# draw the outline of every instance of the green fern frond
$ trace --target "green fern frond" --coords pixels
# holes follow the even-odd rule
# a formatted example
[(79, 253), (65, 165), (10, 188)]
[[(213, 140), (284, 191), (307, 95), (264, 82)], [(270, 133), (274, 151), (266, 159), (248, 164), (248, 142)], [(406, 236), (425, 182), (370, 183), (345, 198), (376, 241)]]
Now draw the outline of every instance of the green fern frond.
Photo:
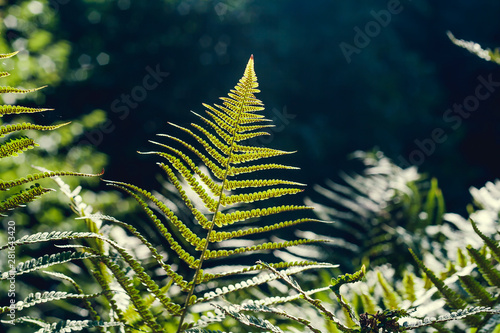
[(1, 202), (0, 203), (0, 216), (8, 216), (3, 213), (5, 213), (16, 208), (25, 206), (28, 203), (33, 201), (42, 195), (48, 192), (54, 191), (53, 189), (43, 188), (39, 184), (35, 184), (31, 186), (31, 187), (9, 197)]
[(26, 183), (36, 181), (41, 179), (48, 178), (63, 176), (71, 176), (90, 177), (94, 177), (103, 175), (104, 171), (98, 174), (92, 174), (75, 172), (61, 171), (56, 172), (46, 172), (38, 174), (28, 175), (23, 178), (18, 179), (9, 181), (0, 181), (0, 190), (7, 190), (14, 187), (22, 185)]
[(4, 54), (0, 54), (0, 59), (4, 59), (12, 57), (18, 54), (19, 52), (20, 51), (15, 51), (10, 53)]
[(54, 130), (69, 124), (71, 122), (67, 122), (62, 124), (56, 125), (46, 126), (38, 125), (30, 123), (21, 123), (10, 125), (0, 126), (0, 137), (2, 137), (7, 134), (19, 131), (26, 130), (34, 130), (45, 131)]
[(17, 93), (22, 94), (34, 92), (42, 89), (46, 87), (46, 86), (39, 87), (35, 88), (27, 89), (18, 88), (7, 86), (0, 86), (0, 93)]
[(477, 264), (478, 268), (482, 275), (485, 279), (491, 286), (495, 286), (500, 289), (500, 272), (494, 267), (492, 262), (487, 259), (481, 252), (475, 249), (468, 245), (467, 250), (473, 261)]
[[(44, 273), (58, 279), (69, 282), (80, 295), (85, 295), (85, 293), (78, 283), (76, 283), (76, 281), (70, 277), (62, 273), (45, 271)], [(92, 305), (88, 298), (84, 298), (83, 300), (85, 308), (89, 311), (90, 317), (92, 320), (97, 321), (101, 320), (101, 318), (97, 312)], [(105, 331), (100, 328), (99, 329), (100, 333), (105, 333)], [(103, 294), (106, 292), (104, 291), (101, 293)]]
[(466, 307), (467, 303), (461, 296), (445, 285), (445, 283), (438, 278), (433, 271), (426, 267), (424, 263), (416, 256), (414, 252), (410, 248), (410, 252), (414, 258), (414, 259), (419, 267), (426, 275), (435, 286), (445, 299), (448, 305), (455, 309), (461, 309)]
[(413, 303), (417, 300), (415, 285), (415, 281), (416, 277), (413, 273), (406, 271), (405, 270), (402, 281), (403, 287), (403, 291), (405, 298), (406, 299)]
[(302, 223), (309, 222), (325, 222), (319, 220), (307, 218), (303, 218), (290, 221), (279, 222), (272, 225), (267, 225), (263, 227), (257, 227), (245, 229), (240, 229), (236, 231), (227, 232), (223, 231), (216, 231), (212, 230), (209, 241), (212, 242), (221, 242), (221, 241), (249, 235), (253, 235), (259, 233), (267, 232), (276, 230), (297, 225)]
[(477, 226), (477, 224), (471, 219), (469, 219), (470, 222), (473, 228), (473, 229), (476, 233), (483, 241), (486, 246), (491, 250), (491, 254), (493, 255), (496, 260), (500, 262), (500, 247), (497, 241), (494, 240), (488, 237), (481, 232)]
[(476, 300), (478, 301), (479, 305), (484, 306), (490, 306), (494, 303), (494, 299), (486, 289), (473, 277), (469, 275), (464, 276), (459, 276), (460, 281), (465, 290)]
[(389, 282), (388, 282), (380, 271), (377, 271), (377, 277), (379, 284), (382, 288), (383, 292), (383, 300), (384, 304), (387, 309), (398, 309), (401, 303), (401, 300), (400, 300), (398, 295), (394, 289)]
[(14, 114), (18, 115), (19, 114), (25, 114), (43, 112), (47, 111), (51, 111), (54, 109), (46, 108), (38, 108), (28, 107), (16, 105), (0, 105), (0, 117), (2, 117), (5, 115)]
[(365, 276), (366, 270), (365, 266), (363, 265), (360, 270), (352, 274), (347, 273), (336, 278), (332, 278), (330, 288), (336, 293), (338, 293), (342, 285), (350, 283), (354, 283), (360, 281)]
[[(128, 230), (144, 244), (151, 252), (153, 257), (166, 273), (170, 277), (180, 286), (185, 288), (189, 284), (182, 277), (174, 271), (171, 265), (165, 263), (162, 256), (154, 246), (138, 232), (136, 228), (124, 222), (118, 220), (112, 217), (99, 214), (93, 214), (84, 218), (93, 218), (93, 217), (104, 220), (112, 222), (123, 227)], [(161, 291), (165, 294), (165, 289)]]
[(13, 138), (1, 144), (0, 145), (0, 158), (3, 158), (11, 156), (17, 156), (21, 153), (29, 149), (33, 149), (35, 147), (39, 145), (33, 140), (27, 137), (20, 137), (18, 138)]
[[(204, 282), (234, 275), (238, 275), (260, 271), (268, 267), (257, 263), (257, 265), (249, 266), (234, 270), (230, 271), (226, 271), (221, 273), (213, 274), (204, 273), (199, 282)], [(294, 267), (304, 267), (305, 269), (326, 268), (335, 268), (339, 265), (335, 265), (326, 263), (321, 263), (310, 261), (300, 261), (298, 262), (288, 262), (268, 263), (268, 265), (276, 269), (284, 269)]]
[(214, 259), (231, 256), (231, 255), (240, 254), (248, 252), (252, 252), (270, 250), (281, 249), (293, 246), (301, 245), (328, 242), (324, 240), (298, 239), (298, 240), (279, 242), (270, 242), (262, 244), (255, 245), (247, 247), (242, 247), (230, 250), (206, 250), (204, 255), (205, 259)]
[(250, 210), (242, 211), (237, 211), (229, 213), (223, 213), (219, 211), (215, 216), (214, 220), (217, 227), (221, 227), (231, 225), (237, 222), (244, 221), (252, 218), (263, 217), (280, 213), (284, 212), (288, 212), (300, 210), (312, 210), (313, 207), (304, 206), (300, 205), (283, 205), (279, 206), (275, 206), (261, 209), (259, 208)]

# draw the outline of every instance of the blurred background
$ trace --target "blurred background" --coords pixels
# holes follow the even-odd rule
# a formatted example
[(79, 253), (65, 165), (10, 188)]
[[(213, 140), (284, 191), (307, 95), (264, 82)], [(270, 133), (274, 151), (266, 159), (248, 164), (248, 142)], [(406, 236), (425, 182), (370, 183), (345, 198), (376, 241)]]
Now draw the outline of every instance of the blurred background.
[[(302, 168), (290, 178), (312, 185), (324, 183), (326, 179), (336, 179), (340, 170), (356, 170), (348, 155), (356, 150), (380, 150), (399, 165), (416, 164), (420, 171), (439, 179), (449, 211), (462, 212), (470, 199), (469, 186), (482, 187), (486, 181), (497, 179), (500, 169), (500, 82), (499, 66), (483, 60), (452, 44), (446, 33), (450, 31), (458, 38), (477, 42), (486, 48), (500, 47), (500, 2), (492, 0), (465, 1), (389, 0), (379, 1), (215, 0), (198, 1), (184, 0), (0, 0), (0, 52), (21, 51), (15, 59), (3, 62), (3, 68), (12, 74), (6, 84), (23, 87), (49, 85), (42, 91), (21, 102), (55, 108), (52, 112), (36, 116), (37, 123), (50, 124), (65, 121), (73, 121), (66, 133), (67, 148), (50, 149), (65, 137), (49, 136), (52, 140), (42, 142), (49, 154), (66, 157), (73, 170), (91, 172), (104, 165), (105, 178), (130, 182), (145, 188), (156, 187), (156, 159), (135, 152), (155, 149), (147, 141), (159, 133), (176, 132), (167, 122), (186, 125), (197, 118), (189, 111), (204, 112), (201, 103), (216, 104), (238, 81), (250, 56), (254, 54), (256, 70), (262, 92), (258, 96), (266, 106), (267, 117), (273, 119), (276, 125), (268, 138), (254, 143), (287, 150), (298, 150), (285, 162)], [(455, 107), (465, 103), (468, 111), (459, 113)], [(7, 96), (5, 102), (12, 103), (20, 96)], [(480, 101), (477, 97), (479, 85), (483, 97)], [(95, 181), (97, 190), (104, 185)]]

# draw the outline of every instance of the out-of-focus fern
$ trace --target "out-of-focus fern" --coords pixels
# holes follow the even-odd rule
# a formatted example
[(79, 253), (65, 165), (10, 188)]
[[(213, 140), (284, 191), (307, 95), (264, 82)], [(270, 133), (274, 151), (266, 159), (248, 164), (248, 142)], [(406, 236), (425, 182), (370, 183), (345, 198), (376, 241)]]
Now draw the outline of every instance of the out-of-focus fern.
[(315, 190), (322, 196), (312, 201), (307, 199), (306, 204), (316, 207), (314, 211), (320, 219), (336, 222), (320, 229), (317, 233), (325, 237), (329, 236), (335, 248), (329, 259), (340, 264), (344, 271), (352, 271), (362, 263), (378, 266), (388, 262), (392, 263), (393, 267), (403, 267), (412, 260), (406, 248), (425, 249), (423, 242), (427, 239), (425, 227), (429, 225), (440, 225), (445, 211), (444, 199), (435, 179), (427, 180), (413, 166), (405, 169), (398, 166), (380, 152), (365, 152), (357, 151), (352, 156), (362, 161), (365, 167), (361, 174), (341, 174), (345, 184), (341, 184), (327, 181), (327, 187), (316, 186)]
[[(38, 184), (34, 184), (29, 188), (8, 196), (2, 195), (2, 200), (0, 203), (0, 216), (6, 216), (12, 210), (23, 206), (35, 200), (52, 189), (44, 188)], [(17, 156), (27, 150), (34, 148), (39, 145), (34, 140), (24, 136), (12, 137), (0, 143), (0, 159)], [(0, 191), (7, 191), (27, 183), (32, 183), (37, 180), (50, 177), (67, 175), (70, 176), (96, 176), (94, 175), (65, 171), (61, 172), (48, 172), (31, 175), (18, 179), (12, 180), (0, 179)], [(31, 123), (24, 122), (22, 123), (5, 124), (0, 126), (0, 138), (27, 130), (33, 130), (46, 131), (55, 130), (69, 123), (65, 123), (57, 125), (44, 126)], [(34, 108), (17, 105), (0, 105), (0, 117), (30, 113), (44, 112), (50, 110), (45, 108)], [(8, 86), (0, 86), (0, 94), (10, 93), (25, 94), (36, 91), (42, 88), (28, 89), (16, 88)], [(0, 59), (5, 59), (15, 56), (17, 52), (5, 54), (0, 54)], [(0, 77), (5, 77), (10, 74), (7, 72), (1, 72)]]

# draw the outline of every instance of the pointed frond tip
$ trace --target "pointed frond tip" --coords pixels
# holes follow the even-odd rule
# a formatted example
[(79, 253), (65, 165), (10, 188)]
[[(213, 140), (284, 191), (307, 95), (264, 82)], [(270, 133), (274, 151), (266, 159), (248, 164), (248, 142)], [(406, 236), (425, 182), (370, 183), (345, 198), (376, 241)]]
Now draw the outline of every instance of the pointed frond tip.
[(47, 131), (54, 130), (69, 124), (72, 122), (61, 123), (63, 124), (45, 126), (29, 123), (24, 123), (13, 124), (11, 125), (0, 126), (0, 137), (2, 137), (6, 135), (7, 134), (19, 131), (26, 130), (32, 130)]
[(56, 172), (47, 172), (24, 176), (26, 177), (10, 181), (0, 181), (0, 190), (7, 190), (13, 187), (18, 186), (23, 184), (41, 179), (48, 178), (63, 176), (73, 176), (92, 177), (96, 177), (104, 175), (104, 168), (100, 173), (96, 174), (91, 174), (75, 172), (68, 172), (64, 171)]
[(35, 108), (16, 105), (0, 105), (0, 118), (4, 115), (14, 114), (35, 113), (48, 111), (52, 111), (55, 109), (45, 108)]
[(17, 93), (22, 94), (34, 92), (42, 89), (48, 86), (45, 85), (40, 87), (27, 89), (10, 87), (11, 86), (0, 86), (0, 93)]
[(0, 59), (4, 59), (12, 57), (18, 54), (19, 52), (20, 51), (15, 51), (10, 53), (4, 54), (0, 54)]

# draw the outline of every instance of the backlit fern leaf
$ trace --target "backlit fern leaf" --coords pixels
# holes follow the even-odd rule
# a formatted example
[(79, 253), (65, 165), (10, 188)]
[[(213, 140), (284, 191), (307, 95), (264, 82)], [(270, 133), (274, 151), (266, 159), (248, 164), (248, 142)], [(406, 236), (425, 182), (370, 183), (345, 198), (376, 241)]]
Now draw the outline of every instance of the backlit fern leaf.
[(29, 149), (33, 149), (34, 147), (39, 146), (33, 140), (27, 137), (21, 137), (17, 138), (12, 138), (5, 142), (0, 145), (0, 158), (12, 156), (17, 156), (24, 151)]
[[(298, 168), (276, 163), (267, 163), (262, 160), (293, 153), (286, 151), (249, 145), (246, 140), (270, 134), (265, 130), (274, 125), (259, 112), (264, 110), (263, 103), (254, 96), (259, 90), (252, 56), (247, 65), (243, 76), (227, 97), (221, 97), (222, 103), (212, 106), (204, 104), (206, 115), (195, 114), (203, 124), (191, 124), (191, 128), (170, 124), (187, 137), (182, 138), (164, 134), (158, 135), (167, 139), (168, 143), (152, 142), (164, 151), (141, 152), (144, 154), (153, 154), (163, 158), (164, 162), (158, 164), (178, 193), (181, 201), (189, 212), (191, 221), (183, 219), (153, 194), (137, 186), (123, 182), (107, 181), (109, 185), (114, 186), (130, 194), (137, 201), (173, 252), (193, 270), (189, 282), (181, 282), (181, 290), (187, 291), (179, 326), (182, 327), (190, 305), (213, 298), (196, 296), (195, 287), (205, 282), (246, 272), (256, 272), (267, 269), (264, 265), (247, 266), (239, 270), (230, 270), (214, 274), (203, 271), (205, 261), (261, 251), (269, 251), (295, 246), (323, 242), (322, 240), (302, 239), (253, 243), (245, 246), (220, 246), (237, 238), (247, 237), (307, 222), (321, 222), (314, 218), (278, 219), (291, 213), (309, 211), (312, 207), (290, 204), (267, 205), (268, 200), (303, 192), (302, 183), (276, 178), (264, 178), (257, 172), (266, 171), (270, 174)], [(160, 212), (167, 219), (167, 223), (162, 222), (153, 209)], [(312, 268), (316, 263), (310, 262), (301, 264), (304, 269)], [(273, 223), (264, 223), (267, 216), (272, 217)], [(231, 290), (246, 289), (240, 285)], [(208, 170), (198, 166), (199, 160)], [(203, 202), (203, 207), (198, 206), (196, 202)], [(220, 297), (227, 293), (215, 293)], [(260, 225), (251, 225), (258, 220)], [(282, 268), (295, 266), (291, 264)]]
[(21, 207), (28, 203), (33, 201), (40, 196), (48, 192), (53, 191), (53, 189), (42, 188), (39, 184), (35, 184), (29, 188), (18, 193), (0, 202), (0, 216), (8, 216), (3, 213), (5, 213), (16, 208)]
[(39, 130), (43, 131), (50, 130), (54, 130), (69, 124), (69, 122), (56, 125), (46, 126), (38, 125), (30, 123), (22, 122), (24, 123), (14, 124), (10, 125), (0, 126), (0, 137), (3, 137), (4, 135), (18, 131), (25, 130)]

